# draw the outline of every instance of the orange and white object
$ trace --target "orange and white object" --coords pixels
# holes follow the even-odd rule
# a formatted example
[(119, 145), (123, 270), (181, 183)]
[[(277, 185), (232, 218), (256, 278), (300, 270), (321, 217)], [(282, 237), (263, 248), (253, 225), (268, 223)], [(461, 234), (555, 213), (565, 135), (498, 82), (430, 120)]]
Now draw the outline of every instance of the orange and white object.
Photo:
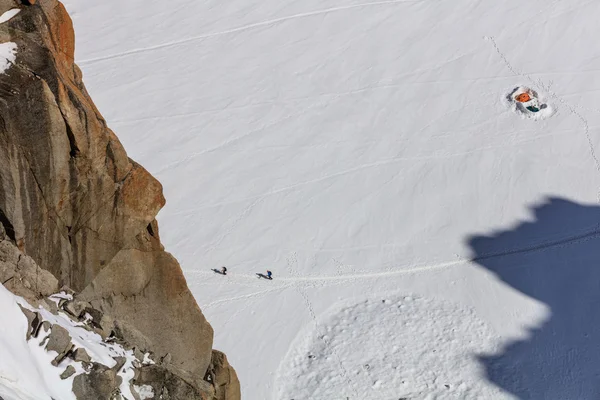
[(531, 97), (527, 91), (516, 96), (515, 99), (517, 101), (523, 103), (529, 102), (531, 99)]

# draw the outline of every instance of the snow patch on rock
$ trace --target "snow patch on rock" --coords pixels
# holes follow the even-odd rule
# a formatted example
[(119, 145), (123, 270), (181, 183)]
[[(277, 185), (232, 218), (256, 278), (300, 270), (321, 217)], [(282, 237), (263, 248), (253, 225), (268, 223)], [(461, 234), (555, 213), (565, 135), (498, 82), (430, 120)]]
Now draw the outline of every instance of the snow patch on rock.
[(17, 8), (13, 8), (13, 9), (7, 11), (3, 13), (0, 17), (0, 23), (4, 23), (7, 22), (19, 13), (21, 10)]
[[(84, 363), (65, 356), (55, 367), (51, 364), (59, 354), (55, 351), (46, 350), (46, 346), (50, 333), (58, 326), (64, 328), (68, 333), (74, 349), (84, 349), (93, 363), (101, 364), (109, 368), (116, 367), (116, 358), (122, 357), (126, 360), (117, 373), (122, 379), (119, 389), (122, 396), (128, 399), (135, 398), (131, 390), (131, 382), (134, 377), (134, 364), (139, 364), (132, 350), (125, 349), (121, 344), (105, 342), (100, 335), (85, 328), (83, 324), (70, 318), (66, 313), (59, 311), (56, 315), (42, 307), (34, 307), (21, 298), (10, 293), (4, 286), (0, 285), (0, 326), (0, 396), (9, 399), (34, 400), (52, 398), (64, 400), (76, 399), (72, 390), (74, 378), (89, 371)], [(28, 341), (26, 339), (29, 328), (27, 319), (20, 307), (39, 315), (41, 326), (37, 335)], [(70, 365), (76, 372), (64, 380), (61, 375)], [(51, 296), (52, 300), (73, 298), (69, 295), (60, 294)]]
[(16, 57), (17, 45), (13, 42), (0, 43), (0, 73), (4, 73), (15, 61)]
[(150, 399), (154, 398), (154, 392), (152, 387), (148, 385), (144, 385), (140, 386), (134, 385), (134, 389), (137, 391), (138, 395), (141, 400)]
[[(27, 320), (19, 307), (24, 301), (16, 297), (0, 284), (0, 340), (0, 395), (7, 398), (29, 400), (46, 399), (50, 397), (67, 400), (75, 398), (71, 390), (72, 378), (62, 381), (60, 375), (64, 368), (52, 367), (51, 362), (57, 353), (45, 351), (36, 340), (26, 341), (26, 336), (28, 328)], [(40, 340), (44, 337), (42, 332), (39, 336)]]

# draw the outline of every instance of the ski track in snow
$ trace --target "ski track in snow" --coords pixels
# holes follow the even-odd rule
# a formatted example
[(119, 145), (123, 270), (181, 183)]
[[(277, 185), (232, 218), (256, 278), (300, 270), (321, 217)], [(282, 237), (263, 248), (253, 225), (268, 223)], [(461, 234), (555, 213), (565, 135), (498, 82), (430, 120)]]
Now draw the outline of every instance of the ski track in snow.
[[(272, 281), (256, 283), (254, 287), (263, 287), (266, 283), (277, 287), (244, 295), (220, 299), (201, 306), (209, 308), (224, 303), (241, 300), (268, 294), (275, 291), (291, 288), (311, 288), (322, 287), (347, 282), (354, 282), (369, 279), (374, 280), (382, 278), (389, 278), (394, 276), (428, 272), (449, 268), (461, 265), (476, 263), (483, 260), (533, 252), (543, 251), (553, 248), (566, 246), (600, 237), (600, 226), (595, 230), (578, 234), (562, 239), (544, 242), (523, 248), (517, 249), (509, 249), (502, 252), (485, 255), (475, 258), (466, 259), (459, 257), (458, 261), (453, 261), (402, 269), (371, 273), (345, 274), (339, 274), (327, 276), (299, 276), (294, 268), (290, 267), (288, 262), (288, 271), (290, 271), (290, 277), (277, 278)], [(230, 275), (235, 280), (246, 281), (250, 279), (256, 280), (255, 275), (243, 274)], [(211, 275), (215, 272), (191, 270), (184, 270), (185, 274), (202, 275)]]
[[(192, 215), (201, 210), (235, 204), (247, 201), (253, 201), (252, 206), (259, 200), (307, 185), (318, 183), (345, 175), (361, 171), (365, 169), (376, 168), (385, 166), (401, 162), (433, 160), (440, 159), (458, 157), (476, 153), (480, 151), (490, 151), (496, 149), (509, 147), (542, 139), (556, 135), (554, 134), (546, 134), (527, 138), (520, 141), (490, 146), (486, 146), (479, 148), (459, 153), (418, 157), (399, 157), (361, 165), (332, 174), (286, 186), (251, 197), (227, 201), (200, 206), (191, 210), (186, 210), (169, 213), (169, 216), (174, 216), (181, 215), (185, 216)], [(563, 132), (572, 132), (570, 128)], [(160, 171), (157, 175), (165, 171)]]
[[(322, 93), (315, 95), (276, 100), (266, 101), (237, 106), (230, 106), (185, 113), (174, 113), (169, 115), (141, 117), (130, 119), (119, 119), (111, 120), (111, 125), (117, 125), (148, 121), (157, 121), (193, 117), (208, 114), (244, 110), (250, 108), (270, 106), (279, 106), (293, 104), (299, 102), (323, 98), (333, 100), (347, 96), (359, 95), (370, 92), (380, 90), (395, 89), (408, 86), (421, 85), (434, 85), (442, 83), (454, 83), (458, 82), (475, 83), (485, 81), (506, 80), (506, 77), (481, 77), (477, 78), (466, 79), (418, 81), (412, 81), (384, 84), (380, 81), (370, 85), (342, 92), (332, 92)], [(417, 75), (421, 75), (425, 73), (440, 69), (444, 65), (437, 65), (433, 67), (413, 72), (397, 75), (390, 78), (395, 79)], [(480, 103), (474, 102), (472, 104), (476, 106)], [(453, 61), (448, 61), (443, 64), (449, 63)]]
[[(296, 118), (307, 113), (311, 110), (323, 106), (323, 103), (315, 103), (300, 112), (295, 114), (289, 114), (265, 125), (254, 129), (243, 134), (229, 139), (217, 145), (210, 147), (199, 152), (191, 153), (184, 157), (166, 165), (154, 172), (158, 175), (174, 168), (179, 165), (187, 163), (200, 156), (217, 151), (234, 144), (255, 134), (278, 125), (292, 118)], [(456, 157), (467, 155), (483, 151), (487, 151), (519, 144), (526, 143), (553, 135), (553, 134), (541, 135), (532, 137), (516, 142), (492, 146), (485, 146), (467, 151), (442, 155), (437, 155), (417, 157), (397, 157), (393, 159), (365, 165), (365, 168), (403, 161), (418, 161)], [(335, 94), (336, 98), (341, 95), (354, 94), (354, 92), (347, 92), (349, 93)], [(462, 108), (471, 105), (478, 106), (476, 102), (465, 104)], [(418, 130), (421, 132), (429, 127), (431, 123)], [(225, 112), (229, 108), (223, 108), (218, 113)], [(363, 169), (360, 165), (357, 170)], [(489, 122), (484, 120), (481, 124)], [(349, 170), (346, 172), (354, 172), (354, 170)], [(477, 125), (469, 127), (472, 129)], [(356, 92), (365, 91), (362, 89)], [(449, 135), (454, 132), (448, 132)], [(385, 87), (391, 87), (391, 85)]]
[(234, 301), (242, 300), (246, 300), (265, 295), (275, 292), (282, 291), (286, 289), (294, 287), (293, 283), (286, 285), (275, 285), (275, 287), (243, 295), (226, 298), (222, 298), (211, 302), (203, 306), (203, 308), (208, 309), (224, 303), (228, 303)]
[(180, 45), (205, 39), (244, 31), (252, 29), (276, 24), (292, 20), (327, 14), (361, 8), (389, 5), (402, 4), (412, 4), (426, 2), (430, 0), (389, 0), (383, 1), (359, 4), (339, 7), (335, 7), (287, 16), (263, 21), (226, 30), (209, 33), (180, 40), (132, 50), (102, 57), (92, 58), (78, 61), (78, 64), (84, 65), (123, 57), (127, 56)]
[(229, 139), (219, 144), (196, 153), (192, 153), (183, 158), (172, 163), (168, 164), (156, 172), (157, 175), (160, 174), (177, 166), (188, 162), (200, 156), (217, 151), (231, 145), (235, 144), (256, 134), (265, 131), (293, 118), (298, 117), (307, 113), (313, 109), (323, 105), (320, 103), (314, 103), (305, 109), (297, 113), (291, 113), (283, 117), (247, 132), (243, 134)]

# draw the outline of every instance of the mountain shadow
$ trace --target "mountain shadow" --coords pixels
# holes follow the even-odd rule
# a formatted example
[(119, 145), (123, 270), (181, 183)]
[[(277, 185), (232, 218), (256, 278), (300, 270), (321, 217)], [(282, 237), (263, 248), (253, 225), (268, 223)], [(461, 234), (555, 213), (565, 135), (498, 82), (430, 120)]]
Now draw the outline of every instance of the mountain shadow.
[(504, 282), (528, 296), (547, 304), (551, 314), (541, 325), (531, 331), (528, 339), (509, 343), (500, 354), (478, 357), (485, 368), (489, 380), (499, 387), (521, 399), (542, 400), (600, 400), (600, 206), (584, 205), (560, 198), (548, 198), (542, 203), (531, 208), (534, 218), (530, 221), (524, 221), (509, 229), (484, 236), (473, 236), (467, 239), (473, 253), (473, 261), (493, 272)]

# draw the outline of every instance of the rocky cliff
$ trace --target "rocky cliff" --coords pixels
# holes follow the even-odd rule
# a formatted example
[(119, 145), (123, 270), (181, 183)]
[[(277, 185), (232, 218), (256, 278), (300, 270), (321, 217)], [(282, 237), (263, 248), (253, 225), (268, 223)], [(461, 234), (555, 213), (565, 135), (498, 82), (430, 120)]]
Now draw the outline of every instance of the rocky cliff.
[[(0, 14), (19, 7), (20, 13), (0, 25), (0, 43), (15, 43), (15, 59), (0, 77), (0, 220), (8, 239), (22, 254), (31, 258), (39, 268), (53, 274), (59, 286), (74, 290), (75, 300), (91, 306), (110, 322), (112, 332), (125, 343), (151, 352), (164, 361), (159, 367), (144, 371), (147, 381), (179, 380), (189, 385), (191, 392), (180, 398), (239, 399), (239, 384), (234, 372), (222, 354), (212, 350), (213, 332), (190, 292), (178, 263), (161, 245), (155, 216), (165, 203), (160, 183), (141, 166), (131, 160), (94, 105), (83, 84), (81, 72), (74, 62), (74, 34), (71, 21), (63, 5), (55, 0), (0, 0)], [(29, 285), (34, 292), (37, 285)]]

